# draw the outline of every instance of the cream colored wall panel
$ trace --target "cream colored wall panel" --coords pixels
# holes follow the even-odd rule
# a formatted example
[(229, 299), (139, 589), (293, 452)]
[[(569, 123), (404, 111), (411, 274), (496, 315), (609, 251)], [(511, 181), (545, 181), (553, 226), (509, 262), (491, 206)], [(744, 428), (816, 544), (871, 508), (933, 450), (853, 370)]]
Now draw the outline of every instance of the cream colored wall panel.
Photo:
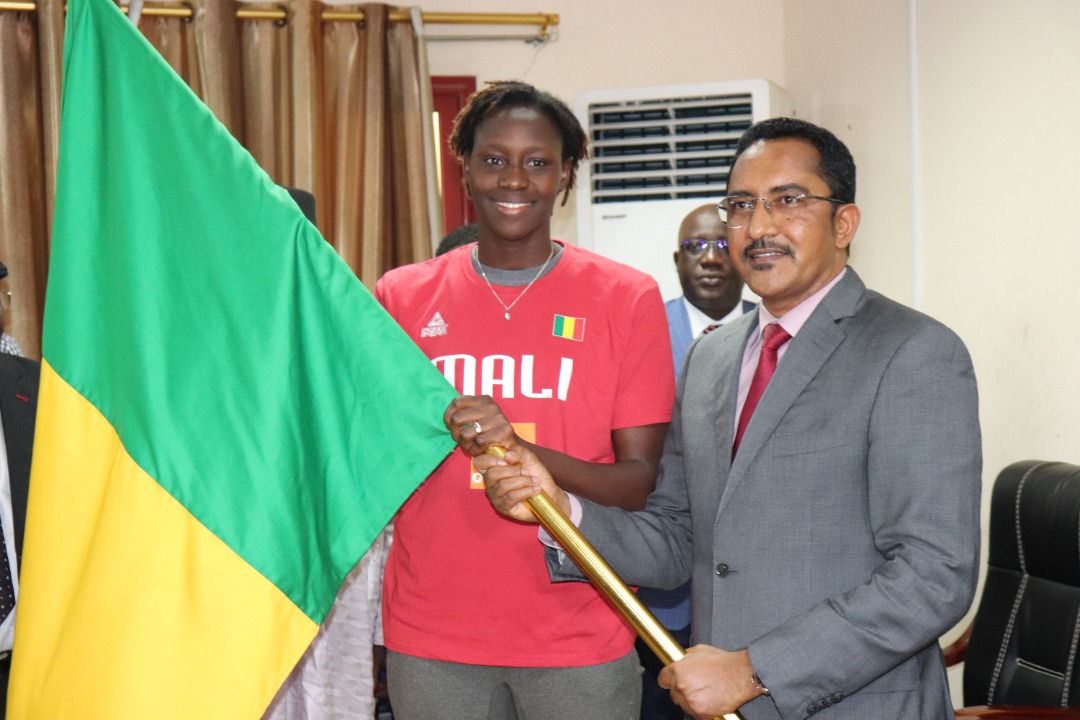
[(786, 0), (784, 17), (786, 45), (785, 75), (796, 115), (829, 128), (849, 146), (857, 164), (857, 200), (863, 212), (862, 221), (852, 248), (852, 262), (869, 286), (905, 304), (914, 304), (912, 200), (908, 9), (907, 0)]
[[(427, 0), (422, 4), (425, 11), (438, 11), (559, 13), (561, 21), (557, 29), (557, 39), (540, 48), (514, 41), (432, 42), (427, 45), (433, 75), (476, 75), (480, 84), (487, 80), (522, 79), (556, 95), (572, 106), (576, 92), (602, 87), (612, 88), (764, 78), (783, 86), (783, 3), (779, 0), (764, 0), (748, 3), (731, 0), (677, 0), (656, 6), (619, 0), (505, 0), (481, 2), (474, 0)], [(556, 209), (552, 229), (555, 236), (575, 243), (577, 236), (575, 224), (576, 203), (573, 193), (566, 207)], [(431, 33), (450, 32), (444, 26), (431, 27)]]

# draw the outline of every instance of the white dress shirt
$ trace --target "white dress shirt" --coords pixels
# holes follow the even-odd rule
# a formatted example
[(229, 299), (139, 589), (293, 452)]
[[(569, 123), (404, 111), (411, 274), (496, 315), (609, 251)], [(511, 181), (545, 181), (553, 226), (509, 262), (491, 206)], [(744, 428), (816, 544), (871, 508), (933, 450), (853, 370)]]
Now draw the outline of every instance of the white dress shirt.
[[(0, 417), (0, 522), (2, 522), (4, 538), (12, 580), (14, 594), (17, 602), (19, 589), (17, 557), (16, 555), (9, 471), (6, 446), (4, 439), (2, 419)], [(5, 656), (10, 653), (13, 646), (16, 611), (16, 607), (0, 623), (0, 656)]]
[(686, 310), (692, 337), (697, 339), (708, 326), (716, 324), (723, 325), (728, 323), (739, 317), (743, 314), (743, 303), (741, 298), (736, 304), (732, 311), (719, 320), (714, 320), (691, 303), (684, 295), (682, 299), (683, 304)]

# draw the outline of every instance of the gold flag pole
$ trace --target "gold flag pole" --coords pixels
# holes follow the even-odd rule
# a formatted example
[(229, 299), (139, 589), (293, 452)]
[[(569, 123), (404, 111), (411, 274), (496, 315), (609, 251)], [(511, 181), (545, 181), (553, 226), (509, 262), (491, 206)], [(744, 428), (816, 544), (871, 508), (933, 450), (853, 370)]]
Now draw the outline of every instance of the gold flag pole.
[[(679, 660), (685, 655), (685, 651), (648, 609), (642, 603), (578, 529), (557, 506), (547, 493), (543, 491), (539, 494), (529, 498), (526, 503), (540, 523), (565, 551), (594, 585), (633, 627), (637, 633), (664, 664), (668, 665)], [(500, 446), (490, 446), (485, 450), (488, 454), (502, 458), (506, 452)], [(722, 715), (723, 720), (742, 720), (742, 716), (737, 712)]]

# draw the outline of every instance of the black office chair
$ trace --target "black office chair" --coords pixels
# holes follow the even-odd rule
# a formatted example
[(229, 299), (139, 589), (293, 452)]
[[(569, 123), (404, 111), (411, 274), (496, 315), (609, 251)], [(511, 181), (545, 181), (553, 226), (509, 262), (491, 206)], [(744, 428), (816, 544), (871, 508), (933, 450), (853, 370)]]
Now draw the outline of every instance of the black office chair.
[(992, 492), (990, 515), (989, 568), (979, 607), (971, 627), (959, 641), (945, 651), (948, 665), (964, 660), (963, 690), (965, 706), (956, 716), (1017, 720), (1057, 718), (1080, 718), (1080, 493), (1080, 466), (1059, 462), (1022, 461), (1008, 466), (999, 474)]

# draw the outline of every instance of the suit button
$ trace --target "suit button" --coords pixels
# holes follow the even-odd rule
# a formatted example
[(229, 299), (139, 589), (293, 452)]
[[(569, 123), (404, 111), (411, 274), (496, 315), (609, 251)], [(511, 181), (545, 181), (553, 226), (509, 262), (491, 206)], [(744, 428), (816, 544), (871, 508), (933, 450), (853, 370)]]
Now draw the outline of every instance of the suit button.
[(726, 577), (730, 571), (729, 566), (725, 563), (719, 563), (716, 567), (716, 575), (720, 577)]

